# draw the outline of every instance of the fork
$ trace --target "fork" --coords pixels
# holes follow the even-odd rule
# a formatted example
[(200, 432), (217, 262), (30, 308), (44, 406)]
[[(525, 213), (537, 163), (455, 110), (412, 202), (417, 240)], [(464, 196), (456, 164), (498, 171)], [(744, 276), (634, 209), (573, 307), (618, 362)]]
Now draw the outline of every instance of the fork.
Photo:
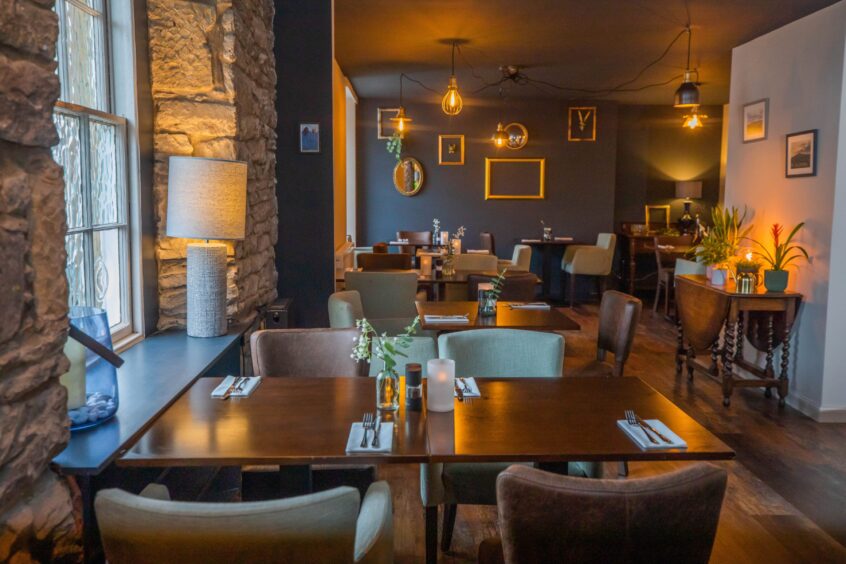
[(369, 412), (364, 414), (362, 422), (362, 427), (364, 432), (362, 440), (360, 444), (360, 448), (367, 448), (368, 443), (367, 438), (367, 432), (373, 422), (373, 414)]
[(625, 410), (624, 414), (628, 424), (631, 425), (640, 427), (644, 433), (651, 443), (655, 444), (659, 444), (658, 442), (647, 429), (647, 428), (638, 422), (636, 416), (632, 410)]

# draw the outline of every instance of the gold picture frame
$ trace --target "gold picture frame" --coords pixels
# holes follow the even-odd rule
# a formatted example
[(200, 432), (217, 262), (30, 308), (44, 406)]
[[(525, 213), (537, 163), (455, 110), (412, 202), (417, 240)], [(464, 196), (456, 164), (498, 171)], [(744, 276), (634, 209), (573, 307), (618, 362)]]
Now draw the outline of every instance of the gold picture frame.
[[(452, 165), (464, 165), (465, 142), (463, 134), (443, 134), (438, 136), (438, 164), (447, 166)], [(453, 154), (451, 150), (453, 144), (447, 143), (445, 156), (445, 143), (451, 140), (457, 140), (457, 154)]]
[(391, 138), (393, 125), (390, 121), (391, 118), (397, 116), (399, 112), (399, 108), (381, 108), (377, 108), (377, 139), (386, 140)]
[(567, 137), (569, 142), (579, 142), (583, 141), (592, 142), (596, 141), (597, 106), (581, 106), (577, 107), (568, 107), (568, 126)]
[(645, 227), (647, 234), (651, 229), (650, 224), (650, 220), (651, 212), (656, 211), (663, 211), (665, 216), (665, 226), (668, 230), (670, 226), (671, 205), (645, 205)]
[[(545, 198), (545, 158), (485, 158), (485, 200), (496, 199), (519, 200), (533, 200)], [(507, 163), (515, 164), (513, 163), (525, 164), (536, 163), (538, 166), (537, 170), (538, 180), (538, 189), (537, 194), (522, 194), (494, 193), (493, 186), (493, 170), (496, 164), (504, 164)]]

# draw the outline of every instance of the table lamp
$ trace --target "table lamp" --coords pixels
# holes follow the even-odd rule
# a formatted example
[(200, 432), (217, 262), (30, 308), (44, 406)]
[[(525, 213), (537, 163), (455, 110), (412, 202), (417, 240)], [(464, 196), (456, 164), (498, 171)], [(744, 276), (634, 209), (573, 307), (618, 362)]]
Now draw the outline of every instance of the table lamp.
[(190, 243), (187, 248), (187, 334), (193, 337), (213, 337), (225, 334), (227, 330), (226, 303), (227, 246), (221, 243), (209, 243), (209, 239), (220, 240), (239, 240), (245, 238), (247, 166), (245, 162), (208, 158), (174, 156), (169, 159), (167, 222), (167, 235), (171, 237), (206, 239), (205, 243)]
[(691, 199), (697, 199), (701, 198), (702, 192), (702, 181), (692, 180), (688, 181), (677, 181), (675, 184), (675, 198), (684, 199), (684, 210), (682, 215), (678, 222), (679, 232), (683, 234), (693, 233), (695, 222), (690, 213)]

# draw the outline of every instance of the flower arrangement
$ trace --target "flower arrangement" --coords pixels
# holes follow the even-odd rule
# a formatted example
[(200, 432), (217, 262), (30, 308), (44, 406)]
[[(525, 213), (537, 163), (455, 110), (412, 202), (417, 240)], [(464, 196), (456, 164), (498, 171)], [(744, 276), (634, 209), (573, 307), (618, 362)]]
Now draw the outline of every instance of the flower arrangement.
[(404, 357), (408, 356), (399, 349), (408, 348), (411, 342), (411, 336), (416, 332), (420, 325), (420, 319), (418, 315), (413, 321), (411, 325), (407, 326), (402, 334), (390, 338), (385, 332), (379, 335), (367, 319), (363, 318), (356, 321), (356, 327), (360, 329), (360, 335), (354, 339), (355, 344), (352, 351), (351, 358), (360, 361), (364, 360), (371, 364), (375, 357), (383, 362), (385, 371), (394, 372), (397, 364), (396, 356)]
[(451, 241), (456, 240), (460, 240), (465, 234), (465, 227), (461, 225), (453, 235), (452, 233), (450, 243), (447, 248), (447, 257), (454, 257), (455, 248), (451, 243)]
[(752, 242), (758, 246), (760, 250), (755, 252), (773, 271), (783, 271), (792, 262), (803, 257), (807, 260), (810, 260), (808, 253), (802, 246), (793, 244), (793, 239), (796, 235), (804, 226), (804, 221), (795, 226), (786, 239), (782, 241), (781, 238), (784, 228), (780, 223), (773, 224), (770, 231), (773, 245), (773, 252), (771, 253), (763, 243), (753, 239)]
[(401, 136), (398, 132), (394, 132), (394, 134), (390, 137), (386, 143), (386, 148), (389, 153), (394, 156), (397, 162), (401, 161), (402, 147), (403, 141)]

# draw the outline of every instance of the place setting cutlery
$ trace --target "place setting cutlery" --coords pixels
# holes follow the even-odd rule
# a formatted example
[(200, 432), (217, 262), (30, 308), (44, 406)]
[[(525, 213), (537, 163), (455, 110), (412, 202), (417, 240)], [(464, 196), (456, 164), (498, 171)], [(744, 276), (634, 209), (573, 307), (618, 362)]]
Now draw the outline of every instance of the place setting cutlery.
[(238, 398), (244, 398), (249, 397), (261, 381), (261, 376), (251, 376), (253, 377), (241, 376), (236, 377), (230, 375), (225, 377), (222, 381), (211, 393), (211, 397), (225, 401), (233, 397)]
[(452, 324), (469, 323), (469, 314), (442, 315), (428, 314), (424, 316), (425, 323), (437, 323)]
[(687, 448), (687, 443), (657, 419), (647, 421), (638, 416), (632, 409), (624, 410), (624, 420), (618, 420), (618, 426), (639, 446), (643, 449), (648, 450), (678, 448)]
[(456, 377), (454, 381), (455, 393), (460, 402), (472, 402), (473, 398), (480, 398), (481, 396), (478, 386), (474, 378), (470, 377)]
[(346, 448), (347, 453), (390, 453), (392, 449), (393, 435), (393, 422), (383, 422), (381, 414), (366, 411), (360, 422), (353, 422)]

